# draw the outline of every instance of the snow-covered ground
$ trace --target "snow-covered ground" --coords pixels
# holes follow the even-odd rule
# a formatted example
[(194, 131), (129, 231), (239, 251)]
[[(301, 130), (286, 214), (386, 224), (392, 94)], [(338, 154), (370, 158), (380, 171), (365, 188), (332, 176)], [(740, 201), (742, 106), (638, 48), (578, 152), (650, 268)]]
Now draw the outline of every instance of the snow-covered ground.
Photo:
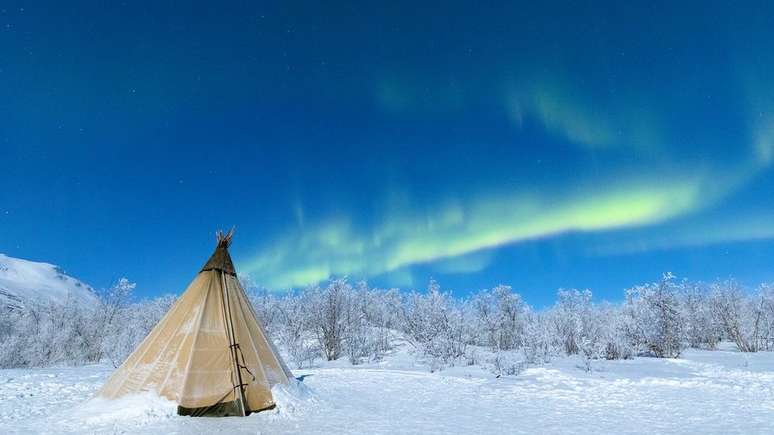
[(554, 433), (763, 434), (774, 433), (774, 353), (742, 354), (729, 349), (721, 351), (687, 351), (681, 360), (642, 358), (626, 361), (595, 361), (591, 374), (580, 368), (581, 361), (569, 358), (526, 370), (518, 375), (498, 378), (476, 367), (451, 368), (434, 374), (414, 363), (412, 357), (400, 351), (379, 364), (352, 367), (339, 362), (312, 369), (295, 370), (294, 375), (305, 377), (298, 388), (274, 389), (279, 408), (244, 418), (196, 418), (176, 416), (174, 404), (147, 394), (111, 403), (91, 398), (113, 369), (103, 365), (81, 367), (22, 370), (0, 370), (0, 433), (130, 433), (189, 434), (246, 433), (252, 434), (315, 433), (326, 434), (403, 433), (550, 434)]

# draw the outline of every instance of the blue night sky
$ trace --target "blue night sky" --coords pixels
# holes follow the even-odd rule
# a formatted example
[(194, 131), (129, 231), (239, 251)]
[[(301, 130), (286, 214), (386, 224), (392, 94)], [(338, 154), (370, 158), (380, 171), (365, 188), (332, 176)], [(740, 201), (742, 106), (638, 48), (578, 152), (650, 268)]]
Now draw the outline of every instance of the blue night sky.
[(658, 279), (665, 270), (696, 281), (733, 277), (750, 286), (774, 278), (774, 10), (768, 2), (528, 2), (438, 2), (172, 2), (58, 2), (2, 2), (0, 13), (0, 253), (54, 264), (99, 288), (123, 276), (137, 282), (140, 296), (181, 292), (212, 251), (214, 229), (237, 227), (232, 253), (239, 270), (266, 288), (280, 290), (343, 276), (377, 285), (423, 289), (432, 276), (457, 295), (506, 282), (535, 306), (551, 302), (558, 287), (591, 288), (599, 298), (622, 299), (624, 287)]

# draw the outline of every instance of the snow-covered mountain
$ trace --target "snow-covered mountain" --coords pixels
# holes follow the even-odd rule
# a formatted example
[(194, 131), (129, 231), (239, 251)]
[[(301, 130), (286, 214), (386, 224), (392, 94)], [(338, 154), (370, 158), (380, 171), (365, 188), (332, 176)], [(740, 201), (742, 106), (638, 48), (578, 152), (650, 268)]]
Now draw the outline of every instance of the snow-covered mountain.
[(25, 300), (40, 302), (50, 301), (59, 302), (65, 302), (68, 298), (87, 303), (95, 303), (97, 299), (92, 287), (75, 278), (66, 275), (59, 267), (50, 264), (19, 259), (0, 254), (0, 307), (23, 305)]

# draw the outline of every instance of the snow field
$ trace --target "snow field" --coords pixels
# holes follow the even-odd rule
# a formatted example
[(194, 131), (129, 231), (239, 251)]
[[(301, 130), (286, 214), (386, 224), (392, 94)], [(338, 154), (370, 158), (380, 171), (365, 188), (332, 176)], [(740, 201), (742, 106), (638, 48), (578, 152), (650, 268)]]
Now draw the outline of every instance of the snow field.
[(401, 351), (381, 363), (352, 367), (337, 362), (312, 369), (294, 370), (295, 376), (305, 376), (302, 384), (275, 388), (274, 394), (279, 408), (244, 418), (213, 419), (176, 416), (174, 403), (148, 393), (112, 402), (91, 398), (113, 369), (104, 365), (22, 370), (0, 370), (0, 433), (28, 434), (105, 433), (231, 433), (304, 434), (423, 433), (536, 434), (620, 433), (629, 434), (659, 433), (674, 434), (712, 433), (723, 434), (768, 434), (774, 427), (774, 353), (744, 354), (733, 351), (688, 351), (681, 360), (643, 358), (621, 361), (594, 361), (592, 373), (586, 372), (580, 359), (564, 358), (542, 367), (527, 368), (520, 375), (497, 378), (477, 367), (457, 367), (432, 374)]

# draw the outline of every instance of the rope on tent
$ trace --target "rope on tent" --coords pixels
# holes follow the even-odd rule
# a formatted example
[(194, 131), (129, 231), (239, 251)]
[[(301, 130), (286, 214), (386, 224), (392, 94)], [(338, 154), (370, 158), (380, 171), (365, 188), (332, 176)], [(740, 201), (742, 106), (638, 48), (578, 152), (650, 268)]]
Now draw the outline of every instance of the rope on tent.
[[(253, 383), (254, 382), (256, 381), (256, 377), (248, 367), (244, 365), (240, 365), (239, 367), (245, 370), (251, 375)], [(243, 357), (243, 361), (244, 363), (244, 359)]]
[(253, 381), (257, 380), (256, 379), (256, 378), (252, 371), (247, 367), (243, 351), (241, 350), (241, 346), (237, 343), (234, 344), (230, 346), (230, 347), (234, 348), (237, 352), (238, 351), (242, 361), (241, 364), (237, 361), (237, 364), (238, 368), (246, 370), (251, 376)]
[(256, 378), (252, 371), (247, 367), (246, 362), (243, 351), (241, 349), (240, 345), (237, 343), (233, 344), (235, 345), (231, 345), (237, 350), (238, 350), (240, 357), (241, 355), (242, 362), (241, 364), (237, 363), (239, 368), (245, 370), (251, 375), (253, 383), (256, 379)]

